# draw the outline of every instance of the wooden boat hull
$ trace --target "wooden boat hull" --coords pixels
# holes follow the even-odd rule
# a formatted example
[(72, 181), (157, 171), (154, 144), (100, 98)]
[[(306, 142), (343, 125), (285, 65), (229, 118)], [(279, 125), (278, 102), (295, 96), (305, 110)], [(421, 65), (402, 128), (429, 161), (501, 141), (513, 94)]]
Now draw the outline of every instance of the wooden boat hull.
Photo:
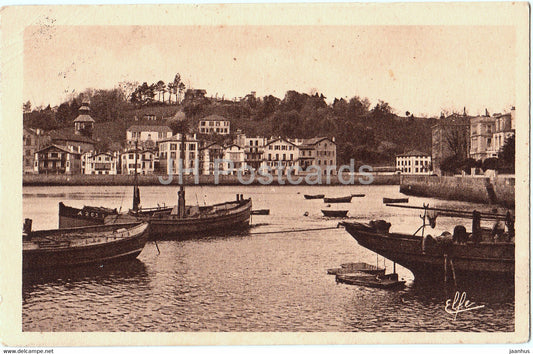
[(270, 213), (270, 209), (261, 209), (257, 210), (252, 210), (251, 215), (269, 215)]
[[(129, 223), (137, 221), (144, 221), (150, 223), (149, 232), (151, 237), (166, 236), (203, 235), (209, 233), (227, 230), (241, 229), (249, 226), (252, 204), (251, 198), (243, 200), (218, 204), (210, 207), (219, 207), (219, 211), (211, 214), (207, 213), (189, 217), (179, 218), (175, 215), (171, 215), (172, 208), (167, 208), (153, 209), (150, 211), (145, 210), (135, 214), (124, 213), (116, 214), (108, 214), (104, 218), (86, 217), (83, 214), (83, 209), (78, 209), (64, 206), (61, 202), (59, 208), (60, 229), (73, 224), (77, 226), (84, 226), (123, 223)], [(226, 209), (221, 206), (227, 207)]]
[(113, 213), (110, 209), (94, 207), (75, 208), (66, 206), (61, 201), (59, 204), (59, 229), (78, 227), (89, 226), (104, 225), (106, 217), (112, 215), (119, 215), (115, 209)]
[(361, 197), (365, 197), (365, 194), (352, 194), (352, 196), (351, 194), (352, 198)]
[[(396, 233), (381, 233), (364, 224), (352, 222), (342, 222), (341, 225), (357, 240), (360, 245), (381, 255), (397, 263), (410, 270), (417, 280), (435, 280), (444, 281), (446, 272), (451, 279), (451, 263), (457, 279), (472, 279), (492, 281), (501, 278), (510, 280), (514, 279), (515, 269), (515, 250), (514, 243), (505, 242), (497, 243), (482, 242), (478, 244), (471, 243), (463, 244), (452, 243), (445, 249), (423, 249), (423, 237)], [(445, 267), (445, 257), (448, 261)]]
[[(45, 230), (32, 232), (29, 240), (23, 242), (23, 270), (28, 271), (33, 271), (48, 268), (68, 267), (95, 264), (101, 264), (131, 258), (136, 258), (143, 249), (148, 239), (148, 224), (138, 222), (133, 224), (122, 224), (98, 226), (85, 227), (55, 230)], [(39, 239), (48, 239), (56, 235), (61, 234), (67, 237), (77, 237), (89, 232), (93, 234), (98, 234), (105, 235), (105, 241), (101, 235), (102, 242), (90, 242), (85, 245), (79, 243), (74, 246), (48, 246), (33, 248), (31, 246), (38, 242)], [(126, 229), (128, 233), (128, 237), (113, 237), (112, 231), (115, 230), (122, 233), (121, 229)]]
[(325, 195), (324, 194), (320, 194), (318, 195), (304, 195), (304, 198), (307, 199), (323, 199)]
[(337, 282), (346, 284), (363, 286), (367, 287), (385, 289), (395, 289), (404, 288), (406, 281), (402, 281), (389, 279), (381, 279), (377, 276), (373, 277), (353, 275), (351, 274), (336, 274), (336, 280)]
[(409, 198), (383, 198), (383, 202), (384, 204), (391, 203), (407, 203), (409, 202)]
[(203, 215), (200, 217), (190, 217), (180, 218), (170, 215), (161, 215), (158, 217), (141, 217), (140, 219), (150, 223), (150, 233), (152, 237), (161, 236), (169, 236), (176, 237), (192, 235), (204, 235), (208, 233), (230, 230), (241, 229), (248, 227), (251, 213), (252, 203), (251, 198), (236, 202), (226, 204), (237, 204), (234, 208), (229, 209), (226, 213), (219, 213), (211, 215)]
[(348, 210), (321, 210), (325, 217), (346, 217)]
[(333, 198), (324, 198), (324, 202), (327, 203), (350, 203), (352, 198), (351, 194), (350, 196), (345, 197)]

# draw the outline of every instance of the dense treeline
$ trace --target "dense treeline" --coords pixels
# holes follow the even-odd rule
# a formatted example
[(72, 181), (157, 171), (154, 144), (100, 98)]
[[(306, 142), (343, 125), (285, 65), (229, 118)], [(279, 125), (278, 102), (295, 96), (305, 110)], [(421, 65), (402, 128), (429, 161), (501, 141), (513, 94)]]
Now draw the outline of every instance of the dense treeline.
[[(91, 115), (99, 125), (104, 125), (107, 129), (97, 129), (96, 133), (98, 140), (106, 141), (106, 147), (110, 142), (125, 136), (125, 130), (137, 117), (141, 118), (145, 114), (154, 114), (158, 117), (173, 117), (177, 111), (182, 110), (186, 115), (188, 127), (196, 127), (199, 119), (211, 114), (222, 115), (231, 121), (231, 129), (233, 133), (239, 128), (249, 136), (278, 136), (290, 138), (308, 138), (318, 136), (335, 137), (337, 143), (338, 163), (347, 163), (352, 157), (359, 164), (365, 163), (377, 165), (394, 164), (394, 155), (415, 149), (427, 152), (431, 152), (431, 125), (435, 123), (435, 119), (415, 118), (408, 112), (401, 116), (396, 115), (388, 103), (380, 101), (372, 107), (368, 99), (355, 96), (349, 99), (334, 99), (332, 103), (328, 104), (325, 97), (318, 93), (312, 95), (289, 90), (282, 99), (269, 95), (261, 98), (250, 94), (241, 99), (232, 101), (218, 98), (196, 97), (181, 97), (186, 92), (178, 73), (171, 83), (165, 85), (163, 81), (154, 84), (120, 83), (119, 87), (109, 90), (89, 90), (64, 102), (55, 109), (39, 107), (31, 110), (31, 102), (24, 103), (24, 126), (49, 130), (72, 126), (72, 121), (78, 116), (78, 110), (85, 98), (90, 101)], [(177, 123), (170, 120), (171, 126)], [(111, 132), (112, 128), (120, 130)]]

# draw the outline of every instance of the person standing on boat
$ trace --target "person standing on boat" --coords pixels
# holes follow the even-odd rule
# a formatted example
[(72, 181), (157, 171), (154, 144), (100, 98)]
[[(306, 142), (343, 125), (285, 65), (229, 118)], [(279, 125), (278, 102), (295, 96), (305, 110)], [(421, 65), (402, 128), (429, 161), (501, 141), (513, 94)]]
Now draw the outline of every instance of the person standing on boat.
[(473, 242), (477, 244), (478, 243), (482, 241), (481, 228), (480, 221), (481, 223), (481, 213), (475, 210), (474, 209), (472, 216), (472, 233), (471, 238)]

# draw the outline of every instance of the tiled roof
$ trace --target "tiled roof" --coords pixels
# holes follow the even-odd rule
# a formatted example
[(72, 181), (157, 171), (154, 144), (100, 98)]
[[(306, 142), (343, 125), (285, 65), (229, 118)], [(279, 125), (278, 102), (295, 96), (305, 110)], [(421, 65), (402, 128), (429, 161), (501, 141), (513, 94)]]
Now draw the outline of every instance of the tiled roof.
[(57, 144), (52, 144), (40, 150), (36, 151), (36, 153), (38, 153), (47, 150), (51, 148), (56, 148), (64, 152), (66, 152), (72, 154), (80, 155), (82, 154), (74, 151), (72, 151), (68, 150), (65, 146), (55, 145)]
[(171, 128), (165, 125), (131, 125), (127, 130), (127, 131), (136, 132), (150, 131), (151, 132), (172, 132)]
[(303, 144), (301, 145), (314, 145), (323, 140), (326, 139), (335, 144), (330, 138), (326, 137), (315, 137), (313, 138), (307, 139), (303, 139)]
[(76, 122), (90, 122), (94, 123), (95, 121), (90, 115), (82, 114), (81, 114), (73, 121)]
[(229, 120), (221, 116), (217, 115), (211, 115), (206, 117), (205, 117), (200, 120), (203, 121), (227, 121)]
[(71, 141), (87, 143), (91, 144), (95, 144), (95, 141), (83, 135), (76, 134), (74, 133), (72, 128), (68, 128), (66, 129), (58, 130), (50, 132), (50, 136), (53, 141), (55, 140), (62, 141)]
[(430, 156), (430, 154), (429, 154), (415, 150), (413, 150), (406, 153), (395, 155), (398, 156)]

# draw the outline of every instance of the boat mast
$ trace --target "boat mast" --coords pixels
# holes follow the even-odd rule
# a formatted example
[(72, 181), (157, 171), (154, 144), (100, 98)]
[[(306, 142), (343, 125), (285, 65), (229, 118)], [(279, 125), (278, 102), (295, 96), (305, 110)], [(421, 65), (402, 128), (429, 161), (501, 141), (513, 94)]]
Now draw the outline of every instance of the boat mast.
[(182, 179), (180, 179), (180, 188), (178, 192), (178, 217), (182, 219), (185, 215), (185, 192), (183, 184), (183, 173), (185, 161), (185, 130), (183, 130), (181, 134), (181, 141), (180, 158), (181, 162), (179, 165), (181, 169), (180, 173), (182, 177)]
[(138, 141), (135, 141), (135, 168), (134, 179), (133, 200), (133, 211), (136, 212), (138, 211), (138, 207), (140, 203), (140, 192), (138, 186), (137, 164), (138, 145)]

